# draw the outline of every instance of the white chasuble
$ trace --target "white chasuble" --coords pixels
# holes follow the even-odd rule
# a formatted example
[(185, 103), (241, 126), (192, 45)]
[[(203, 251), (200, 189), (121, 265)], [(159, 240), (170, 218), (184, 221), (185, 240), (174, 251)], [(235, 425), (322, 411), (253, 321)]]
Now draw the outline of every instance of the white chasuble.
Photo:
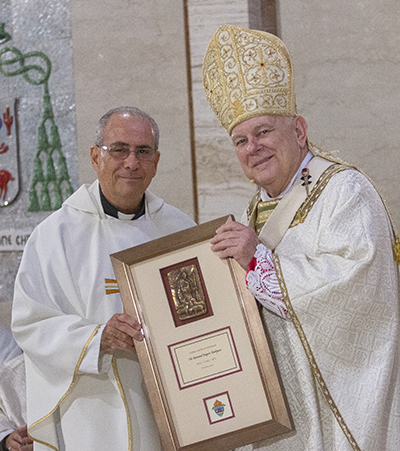
[(35, 440), (35, 450), (45, 449), (98, 451), (103, 450), (155, 451), (160, 449), (159, 439), (139, 364), (135, 355), (124, 352), (116, 353), (113, 358), (98, 359), (101, 333), (105, 324), (114, 313), (122, 313), (123, 307), (118, 290), (107, 290), (114, 275), (109, 255), (122, 250), (195, 225), (190, 217), (146, 191), (146, 214), (134, 221), (121, 220), (105, 215), (101, 207), (98, 182), (90, 186), (84, 185), (64, 203), (62, 208), (50, 216), (35, 229), (26, 246), (16, 281), (12, 325), (16, 340), (26, 355), (28, 417), (29, 433)]
[[(395, 451), (400, 449), (399, 268), (393, 257), (394, 233), (385, 208), (379, 195), (364, 175), (349, 168), (319, 182), (318, 193), (313, 190), (274, 252), (274, 263), (286, 305), (292, 318), (289, 322), (263, 308), (263, 317), (270, 333), (289, 404), (294, 420), (295, 432), (241, 448), (242, 450), (295, 451), (346, 451), (354, 449), (365, 451)], [(349, 430), (357, 445), (353, 446), (345, 435)], [(325, 389), (323, 395), (319, 382)]]

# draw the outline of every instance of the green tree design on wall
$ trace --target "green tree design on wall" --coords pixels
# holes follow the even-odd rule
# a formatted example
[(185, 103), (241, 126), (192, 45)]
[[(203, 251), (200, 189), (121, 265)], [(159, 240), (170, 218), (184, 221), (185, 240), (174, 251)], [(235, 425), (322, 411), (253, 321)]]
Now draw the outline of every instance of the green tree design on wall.
[[(51, 71), (51, 61), (43, 52), (31, 52), (24, 54), (14, 47), (5, 47), (0, 52), (0, 73), (7, 77), (22, 75), (27, 82), (33, 85), (44, 85), (42, 120), (38, 128), (38, 138), (37, 151), (34, 161), (33, 176), (29, 193), (29, 204), (28, 211), (34, 212), (55, 210), (61, 207), (63, 201), (73, 193), (73, 189), (71, 183), (65, 158), (63, 154), (58, 128), (55, 122), (48, 86), (48, 82)], [(12, 38), (5, 30), (5, 24), (0, 22), (0, 46)], [(33, 58), (41, 60), (44, 67), (37, 64), (26, 64)]]

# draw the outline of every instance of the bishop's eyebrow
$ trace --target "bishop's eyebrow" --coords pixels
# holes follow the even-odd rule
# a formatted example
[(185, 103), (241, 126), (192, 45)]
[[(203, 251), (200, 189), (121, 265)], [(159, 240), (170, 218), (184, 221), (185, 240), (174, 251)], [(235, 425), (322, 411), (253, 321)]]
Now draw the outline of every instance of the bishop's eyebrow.
[[(263, 123), (253, 128), (252, 133), (257, 133), (264, 129), (266, 129), (270, 130), (274, 129), (274, 125), (269, 123)], [(246, 138), (246, 134), (244, 133), (239, 133), (235, 135), (232, 135), (231, 137), (232, 141), (243, 138)]]
[(253, 129), (255, 130), (253, 131), (258, 132), (263, 129), (267, 129), (270, 130), (274, 128), (274, 125), (269, 123), (263, 123)]
[(231, 137), (232, 141), (234, 141), (240, 138), (241, 138), (245, 137), (245, 135), (240, 133), (238, 134), (232, 135)]

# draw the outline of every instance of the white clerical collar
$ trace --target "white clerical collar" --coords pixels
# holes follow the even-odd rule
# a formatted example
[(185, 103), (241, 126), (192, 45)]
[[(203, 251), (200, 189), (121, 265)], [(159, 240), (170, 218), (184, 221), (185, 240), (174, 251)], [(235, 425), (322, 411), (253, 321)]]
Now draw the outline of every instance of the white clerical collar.
[(300, 175), (302, 170), (310, 161), (313, 157), (313, 155), (309, 150), (308, 152), (291, 181), (283, 192), (276, 197), (275, 198), (271, 198), (263, 188), (261, 188), (261, 200), (263, 201), (267, 201), (275, 199), (280, 199), (284, 197), (292, 188), (294, 183)]
[(119, 211), (117, 211), (117, 213), (118, 219), (123, 220), (130, 220), (134, 219), (136, 215), (134, 214), (125, 214)]

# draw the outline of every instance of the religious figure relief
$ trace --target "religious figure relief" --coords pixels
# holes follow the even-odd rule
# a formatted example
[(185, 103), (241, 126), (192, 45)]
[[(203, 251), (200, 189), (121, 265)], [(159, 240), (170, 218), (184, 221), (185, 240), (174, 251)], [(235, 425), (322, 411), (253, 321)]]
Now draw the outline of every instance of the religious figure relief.
[(172, 296), (174, 301), (175, 308), (179, 318), (183, 320), (201, 315), (207, 312), (207, 308), (196, 267), (193, 265), (185, 266), (172, 271), (168, 272), (168, 279), (171, 289)]
[(165, 289), (169, 302), (172, 315), (177, 326), (205, 317), (213, 315), (207, 294), (200, 267), (197, 258), (186, 261), (161, 269), (160, 269)]

